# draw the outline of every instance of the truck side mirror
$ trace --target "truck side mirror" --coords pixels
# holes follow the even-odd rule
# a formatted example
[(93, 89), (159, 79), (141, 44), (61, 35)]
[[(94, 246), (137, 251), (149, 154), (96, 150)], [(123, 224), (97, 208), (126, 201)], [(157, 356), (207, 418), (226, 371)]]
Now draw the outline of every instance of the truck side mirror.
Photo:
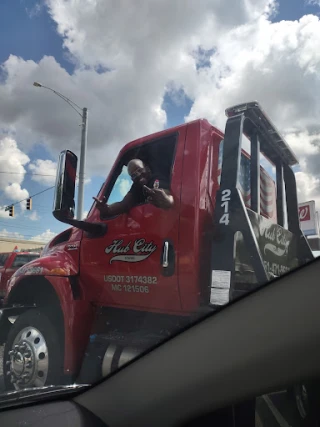
[(68, 150), (65, 150), (60, 153), (58, 164), (55, 187), (55, 191), (53, 209), (53, 216), (60, 221), (71, 225), (87, 232), (94, 236), (101, 236), (105, 234), (107, 230), (106, 224), (98, 223), (92, 223), (75, 219), (74, 218), (75, 201), (74, 203), (75, 188), (77, 165), (77, 156), (72, 152)]
[(60, 154), (59, 158), (56, 178), (53, 210), (53, 214), (55, 218), (63, 222), (74, 218), (74, 212), (75, 204), (74, 200), (77, 163), (77, 156), (72, 152), (68, 150), (63, 150)]

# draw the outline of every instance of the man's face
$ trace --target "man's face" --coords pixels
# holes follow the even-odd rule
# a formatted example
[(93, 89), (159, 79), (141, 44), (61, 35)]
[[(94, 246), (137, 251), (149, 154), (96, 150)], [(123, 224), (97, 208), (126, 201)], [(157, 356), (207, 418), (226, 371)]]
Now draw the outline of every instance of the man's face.
[(138, 165), (133, 165), (128, 172), (133, 182), (136, 183), (141, 186), (146, 185), (148, 181), (150, 173), (149, 168), (142, 164), (136, 164)]

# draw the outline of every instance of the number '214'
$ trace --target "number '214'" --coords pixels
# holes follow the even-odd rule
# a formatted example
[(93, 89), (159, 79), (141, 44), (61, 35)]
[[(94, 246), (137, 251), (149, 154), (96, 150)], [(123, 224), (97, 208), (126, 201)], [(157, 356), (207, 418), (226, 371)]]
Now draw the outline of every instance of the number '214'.
[(221, 206), (224, 210), (224, 212), (219, 221), (220, 224), (223, 224), (228, 225), (229, 223), (229, 204), (230, 200), (231, 190), (227, 189), (226, 189), (222, 191), (221, 204)]

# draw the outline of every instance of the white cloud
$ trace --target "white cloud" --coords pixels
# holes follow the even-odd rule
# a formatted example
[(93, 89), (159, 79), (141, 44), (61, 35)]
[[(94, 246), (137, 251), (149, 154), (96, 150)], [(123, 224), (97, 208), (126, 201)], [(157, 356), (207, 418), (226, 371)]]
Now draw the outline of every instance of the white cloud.
[[(85, 178), (84, 181), (84, 185), (86, 185), (90, 183), (91, 183), (91, 178)], [(76, 177), (76, 186), (80, 185), (79, 184), (79, 179), (80, 178)]]
[(29, 216), (28, 214), (28, 219), (32, 221), (37, 221), (41, 219), (41, 218), (38, 214), (36, 210), (34, 210)]
[(4, 191), (5, 195), (10, 199), (14, 201), (19, 201), (21, 200), (29, 197), (29, 193), (26, 189), (22, 189), (19, 183), (13, 183), (9, 185), (4, 189)]
[(301, 202), (316, 198), (318, 199), (319, 207), (320, 205), (320, 181), (319, 177), (312, 176), (304, 172), (299, 171), (295, 174), (297, 183), (298, 190), (298, 194), (299, 202)]
[(56, 88), (79, 104), (88, 106), (89, 110), (87, 165), (86, 174), (88, 179), (93, 172), (105, 174), (110, 168), (120, 148), (123, 144), (144, 134), (151, 133), (162, 128), (165, 124), (164, 113), (160, 114), (163, 85), (161, 85), (161, 91), (154, 95), (150, 85), (150, 94), (141, 99), (140, 88), (135, 89), (133, 83), (128, 82), (129, 75), (98, 74), (93, 70), (77, 71), (72, 77), (51, 57), (44, 57), (39, 64), (12, 56), (3, 64), (3, 72), (5, 76), (4, 84), (0, 85), (0, 98), (6, 100), (6, 108), (1, 102), (0, 109), (0, 127), (14, 127), (17, 140), (21, 141), (22, 148), (27, 151), (37, 142), (43, 143), (55, 159), (60, 151), (67, 148), (75, 152), (79, 158), (80, 144), (80, 119), (70, 107), (55, 95), (45, 89), (32, 87), (32, 82), (38, 80), (49, 86)]
[(24, 152), (19, 149), (16, 141), (12, 138), (8, 136), (3, 136), (0, 140), (0, 165), (1, 171), (6, 172), (2, 175), (0, 183), (1, 189), (4, 189), (7, 184), (13, 182), (21, 183), (23, 181), (25, 172), (26, 172), (24, 166), (28, 163), (30, 159)]
[[(217, 0), (204, 0), (198, 3), (190, 0), (185, 1), (139, 2), (139, 7), (129, 2), (124, 7), (122, 2), (102, 1), (88, 2), (84, 0), (58, 2), (48, 0), (50, 14), (56, 23), (58, 31), (64, 38), (64, 44), (78, 67), (71, 77), (52, 57), (44, 57), (38, 64), (11, 55), (3, 65), (3, 82), (0, 88), (0, 98), (6, 100), (0, 107), (0, 122), (14, 129), (26, 148), (41, 140), (55, 157), (61, 149), (68, 148), (79, 154), (80, 138), (80, 119), (70, 107), (50, 91), (32, 86), (33, 81), (38, 81), (61, 92), (81, 106), (89, 107), (87, 176), (93, 172), (104, 173), (109, 169), (119, 149), (123, 143), (164, 128), (166, 115), (162, 107), (166, 86), (171, 80), (178, 79), (181, 73), (191, 73), (195, 68), (195, 61), (190, 53), (200, 45), (210, 47), (229, 29), (236, 25), (250, 22), (266, 10), (273, 1), (263, 0), (248, 0), (241, 2), (234, 0), (226, 6)], [(114, 71), (101, 74), (102, 67)], [(179, 26), (175, 17), (179, 15)]]
[(1, 174), (0, 185), (0, 189), (7, 198), (13, 201), (18, 201), (29, 195), (28, 190), (21, 188), (24, 177), (26, 171), (24, 166), (29, 162), (29, 158), (18, 146), (16, 141), (12, 138), (8, 136), (3, 136), (0, 140), (0, 168)]
[(55, 237), (57, 233), (52, 232), (50, 229), (47, 229), (46, 231), (38, 235), (34, 236), (30, 239), (31, 241), (48, 242), (54, 237)]
[(0, 206), (0, 218), (13, 219), (13, 217), (9, 217), (9, 212), (7, 211), (5, 211), (5, 206)]
[(84, 211), (82, 216), (82, 220), (86, 219), (88, 214), (88, 213), (87, 209), (86, 211)]
[(318, 145), (320, 141), (320, 133), (310, 134), (306, 131), (301, 131), (294, 133), (289, 133), (285, 135), (285, 139), (289, 144), (298, 158), (300, 164), (305, 162), (308, 157), (313, 156), (319, 154), (319, 147)]
[(11, 238), (18, 239), (22, 239), (25, 237), (22, 234), (18, 232), (14, 232), (8, 231), (4, 228), (5, 229), (0, 230), (0, 238)]
[(257, 99), (281, 129), (290, 130), (303, 129), (317, 125), (320, 106), (319, 99), (315, 94), (319, 88), (320, 82), (316, 71), (320, 64), (320, 21), (315, 15), (304, 16), (300, 21), (283, 21), (276, 23), (272, 23), (264, 16), (255, 22), (237, 28), (227, 33), (224, 39), (217, 44), (215, 53), (211, 57), (211, 68), (200, 69), (197, 73), (198, 78), (191, 83), (186, 80), (185, 90), (195, 101), (188, 119), (204, 115), (221, 126), (224, 122), (224, 108), (248, 100)]
[(56, 176), (57, 163), (50, 160), (37, 159), (28, 165), (29, 170), (32, 172), (32, 180), (33, 180), (44, 185), (50, 186), (54, 185)]
[(28, 239), (21, 233), (12, 231), (7, 231), (7, 229), (3, 228), (0, 232), (0, 238), (9, 238), (27, 240), (41, 242), (45, 243), (49, 242), (52, 238), (56, 236), (57, 233), (52, 232), (49, 228), (44, 232)]
[(19, 203), (20, 209), (22, 212), (26, 211), (26, 200), (23, 200)]
[[(167, 90), (178, 105), (186, 95), (194, 102), (187, 120), (205, 116), (214, 124), (223, 128), (225, 123), (224, 109), (230, 105), (253, 99), (258, 100), (301, 159), (301, 175), (297, 176), (300, 198), (304, 193), (304, 182), (312, 183), (320, 174), (316, 167), (320, 162), (319, 144), (320, 88), (320, 22), (318, 17), (310, 14), (296, 21), (271, 22), (270, 16), (275, 10), (275, 1), (261, 0), (234, 0), (226, 2), (215, 0), (186, 0), (127, 3), (105, 0), (88, 1), (83, 0), (48, 1), (49, 11), (71, 59), (76, 65), (76, 71), (71, 76), (51, 57), (44, 56), (38, 64), (11, 55), (3, 65), (0, 87), (0, 126), (14, 132), (20, 148), (25, 152), (36, 143), (43, 142), (55, 159), (60, 150), (67, 148), (79, 154), (80, 138), (80, 119), (70, 107), (48, 90), (31, 86), (35, 80), (59, 91), (79, 104), (89, 108), (87, 176), (96, 173), (106, 174), (121, 146), (126, 142), (161, 129), (166, 125), (166, 115), (162, 105)], [(40, 170), (39, 163), (32, 162), (36, 170)]]
[[(173, 63), (168, 63), (179, 51), (184, 52), (188, 48), (211, 45), (227, 30), (254, 20), (263, 13), (270, 13), (275, 2), (266, 0), (254, 0), (222, 2), (218, 0), (203, 0), (196, 2), (192, 0), (172, 0), (155, 1), (151, 3), (140, 1), (136, 3), (107, 0), (90, 2), (85, 1), (70, 1), (59, 2), (55, 0), (49, 0), (50, 13), (57, 24), (57, 30), (64, 38), (64, 44), (80, 63), (95, 66), (101, 65), (114, 69), (131, 69), (133, 75), (138, 68), (150, 81), (150, 68), (154, 71), (157, 78), (163, 67), (169, 64), (175, 68), (178, 58)], [(171, 73), (169, 67), (166, 73)], [(176, 24), (179, 16), (179, 25)]]
[(280, 130), (284, 135), (300, 161), (301, 173), (297, 175), (298, 194), (301, 201), (314, 198), (320, 208), (317, 185), (320, 174), (320, 127), (319, 122), (320, 100), (317, 95), (320, 90), (320, 78), (317, 71), (320, 67), (320, 22), (317, 16), (308, 15), (297, 21), (283, 21), (273, 24), (264, 16), (255, 22), (236, 28), (228, 33), (223, 41), (218, 42), (215, 53), (210, 57), (211, 63), (209, 68), (197, 70), (198, 79), (186, 79), (183, 87), (188, 96), (195, 100), (187, 120), (205, 116), (215, 124), (223, 128), (225, 122), (224, 111), (226, 107), (248, 100), (257, 99)]

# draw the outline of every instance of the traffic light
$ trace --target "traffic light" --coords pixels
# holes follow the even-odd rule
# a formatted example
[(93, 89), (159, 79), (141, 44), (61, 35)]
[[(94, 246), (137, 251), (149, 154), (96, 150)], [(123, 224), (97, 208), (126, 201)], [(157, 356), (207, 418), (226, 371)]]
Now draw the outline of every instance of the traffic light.
[(9, 211), (9, 216), (12, 217), (14, 216), (14, 206), (10, 206)]
[(30, 198), (29, 197), (26, 201), (26, 210), (31, 210), (32, 208), (32, 199)]

